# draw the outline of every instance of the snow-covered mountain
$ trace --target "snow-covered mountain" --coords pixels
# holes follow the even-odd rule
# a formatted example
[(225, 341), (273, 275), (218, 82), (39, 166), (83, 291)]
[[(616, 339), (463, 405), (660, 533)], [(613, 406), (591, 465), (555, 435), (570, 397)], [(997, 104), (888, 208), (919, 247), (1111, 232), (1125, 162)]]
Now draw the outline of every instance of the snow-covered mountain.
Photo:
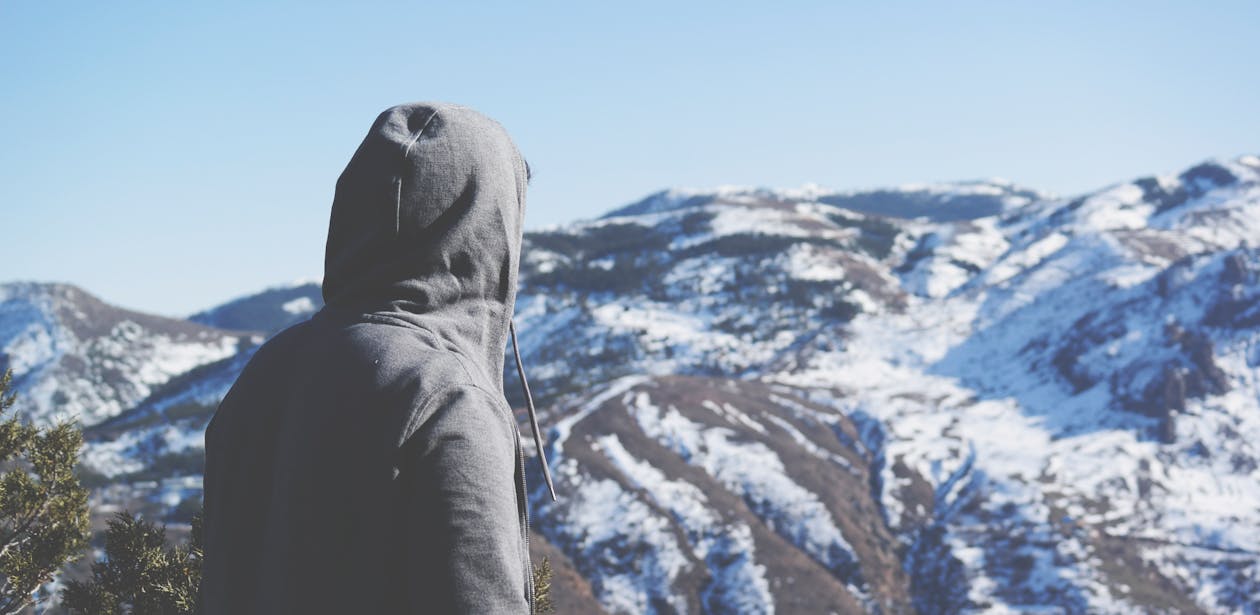
[[(1119, 184), (1076, 198), (1055, 198), (997, 180), (851, 193), (733, 188), (662, 192), (594, 220), (526, 234), (517, 318), (527, 368), (543, 404), (560, 501), (552, 504), (533, 480), (535, 550), (552, 558), (562, 612), (858, 613), (1049, 612), (1086, 613), (1260, 613), (1260, 341), (1260, 158), (1248, 156)], [(88, 456), (101, 505), (186, 509), (198, 499), (202, 428), (257, 342), (201, 326), (235, 345), (146, 390), (116, 416), (91, 427)], [(317, 286), (277, 287), (198, 315), (201, 324), (271, 333), (319, 306)], [(29, 330), (33, 312), (0, 306), (0, 332)], [(57, 373), (26, 371), (22, 386), (38, 392), (65, 386)], [(514, 371), (507, 370), (509, 396), (515, 396)]]
[[(980, 216), (927, 215), (911, 220), (857, 214), (829, 195), (733, 190), (708, 195), (663, 193), (597, 221), (530, 236), (520, 322), (539, 386), (585, 398), (612, 395), (630, 418), (622, 430), (556, 444), (564, 492), (578, 492), (608, 480), (657, 514), (652, 522), (691, 539), (689, 514), (674, 507), (673, 482), (699, 483), (664, 470), (650, 475), (629, 464), (616, 441), (651, 439), (719, 483), (846, 586), (858, 610), (897, 612), (908, 602), (921, 612), (1058, 608), (1070, 612), (1256, 612), (1260, 585), (1260, 388), (1260, 288), (1260, 159), (1246, 158), (1198, 165), (1177, 176), (1142, 178), (1074, 199), (1036, 198), (1007, 189), (975, 190), (1000, 202), (972, 207)], [(904, 578), (901, 586), (836, 573), (812, 516), (788, 522), (775, 509), (809, 510), (809, 498), (768, 491), (780, 466), (805, 494), (849, 493), (836, 469), (822, 492), (807, 488), (785, 453), (755, 446), (766, 437), (831, 435), (840, 416), (862, 426), (873, 494)], [(839, 415), (788, 426), (794, 403), (705, 399), (665, 403), (645, 384), (622, 391), (601, 383), (618, 376), (683, 373), (795, 386)], [(599, 550), (573, 550), (606, 602), (644, 611), (658, 597), (694, 595), (677, 589), (688, 572), (707, 569), (719, 589), (726, 571), (710, 563), (625, 571), (609, 570)], [(576, 497), (553, 506), (540, 499), (545, 534), (562, 544), (585, 501)], [(686, 552), (700, 543), (607, 529), (644, 552)], [(834, 522), (848, 543), (877, 534), (878, 522), (854, 531)], [(566, 430), (594, 418), (561, 411)], [(867, 576), (886, 568), (849, 554)], [(615, 473), (581, 462), (594, 456), (619, 467)], [(832, 506), (831, 520), (857, 516)], [(809, 451), (823, 442), (798, 440)]]
[(77, 419), (88, 426), (131, 408), (169, 380), (200, 365), (235, 355), (249, 334), (205, 327), (183, 320), (165, 318), (113, 307), (71, 285), (18, 282), (0, 285), (0, 369), (13, 369), (16, 387), (22, 393), (16, 410), (35, 420)]

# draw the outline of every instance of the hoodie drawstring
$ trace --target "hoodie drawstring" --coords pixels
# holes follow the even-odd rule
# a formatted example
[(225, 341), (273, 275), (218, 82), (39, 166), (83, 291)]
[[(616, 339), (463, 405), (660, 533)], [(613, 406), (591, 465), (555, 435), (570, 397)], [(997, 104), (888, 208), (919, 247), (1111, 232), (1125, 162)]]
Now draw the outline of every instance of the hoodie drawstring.
[(534, 404), (524, 371), (514, 324), (510, 319), (509, 329), (516, 366), (525, 397), (534, 440), (543, 471), (543, 475), (553, 502), (558, 501), (549, 469), (543, 438), (539, 427)]

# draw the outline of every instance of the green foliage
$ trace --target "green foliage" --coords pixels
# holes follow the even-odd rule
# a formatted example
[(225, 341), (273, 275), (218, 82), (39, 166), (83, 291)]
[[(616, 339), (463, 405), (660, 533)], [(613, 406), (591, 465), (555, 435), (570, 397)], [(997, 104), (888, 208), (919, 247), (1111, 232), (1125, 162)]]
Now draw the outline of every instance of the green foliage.
[[(81, 431), (74, 424), (62, 423), (49, 428), (38, 428), (11, 416), (0, 422), (0, 572), (0, 614), (16, 613), (37, 601), (36, 593), (64, 564), (80, 555), (86, 546), (89, 523), (86, 491), (81, 485), (75, 471), (83, 441)], [(10, 410), (17, 399), (11, 391), (12, 373), (7, 369), (0, 379), (0, 417)]]
[(72, 612), (85, 614), (180, 615), (196, 613), (201, 570), (202, 542), (200, 515), (193, 518), (191, 543), (187, 546), (167, 546), (165, 528), (121, 511), (108, 524), (105, 540), (106, 560), (92, 564), (92, 580), (69, 582), (61, 595), (64, 606)]
[(534, 598), (535, 607), (534, 611), (536, 615), (544, 615), (555, 613), (555, 608), (551, 595), (551, 587), (552, 569), (548, 558), (544, 557), (541, 563), (533, 569), (534, 585)]

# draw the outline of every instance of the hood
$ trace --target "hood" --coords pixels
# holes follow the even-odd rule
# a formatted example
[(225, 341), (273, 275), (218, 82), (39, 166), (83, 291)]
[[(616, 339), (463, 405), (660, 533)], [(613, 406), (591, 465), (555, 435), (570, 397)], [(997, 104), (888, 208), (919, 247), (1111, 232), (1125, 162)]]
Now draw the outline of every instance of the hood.
[(525, 162), (503, 126), (470, 108), (443, 103), (412, 103), (389, 108), (379, 116), (337, 182), (327, 240), (323, 294), (327, 309), (341, 313), (370, 314), (430, 332), (449, 348), (465, 355), (501, 392), (505, 349), (515, 300), (527, 177)]

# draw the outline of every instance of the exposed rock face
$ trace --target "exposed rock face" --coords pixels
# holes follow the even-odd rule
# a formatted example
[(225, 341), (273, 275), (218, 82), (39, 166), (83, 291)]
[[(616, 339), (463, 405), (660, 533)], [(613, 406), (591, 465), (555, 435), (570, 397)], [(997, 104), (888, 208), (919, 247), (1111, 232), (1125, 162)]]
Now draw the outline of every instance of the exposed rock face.
[(724, 612), (912, 612), (910, 577), (902, 567), (900, 547), (870, 489), (874, 454), (861, 443), (859, 430), (849, 419), (792, 387), (710, 378), (671, 376), (623, 379), (561, 420), (553, 450), (565, 498), (555, 505), (540, 497), (534, 500), (542, 533), (574, 559), (578, 569), (592, 578), (596, 597), (619, 613), (652, 610)]

